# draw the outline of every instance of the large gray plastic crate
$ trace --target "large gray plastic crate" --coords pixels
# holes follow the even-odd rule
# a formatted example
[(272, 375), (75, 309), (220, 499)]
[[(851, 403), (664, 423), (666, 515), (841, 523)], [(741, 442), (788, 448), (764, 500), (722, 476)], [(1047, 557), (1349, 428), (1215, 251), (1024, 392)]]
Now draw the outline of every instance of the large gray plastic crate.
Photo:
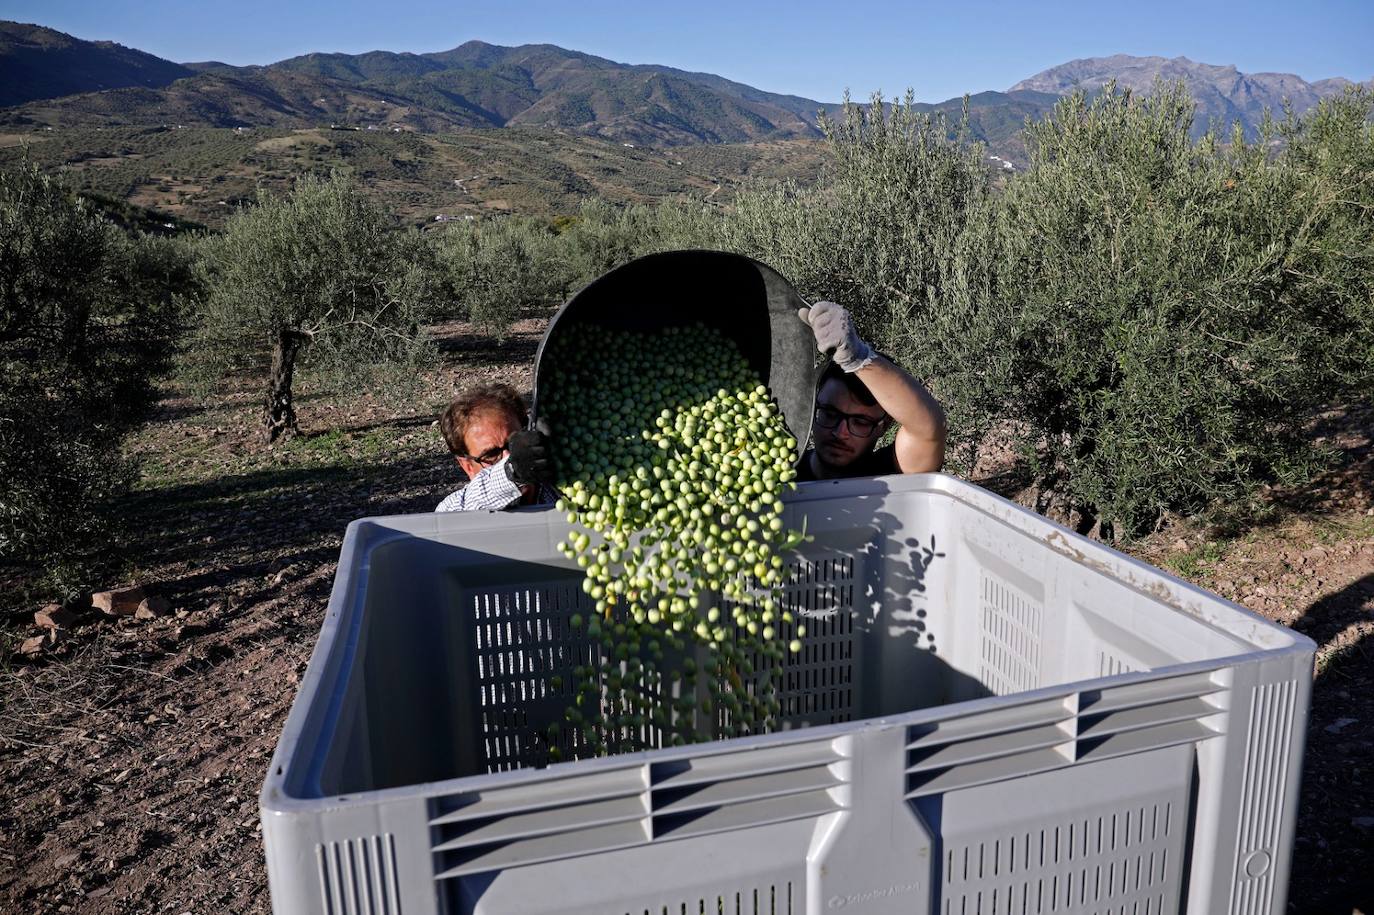
[(965, 915), (1092, 912), (1144, 915), (1283, 912), (1314, 646), (1303, 637), (952, 477), (923, 475), (803, 485), (788, 501), (790, 518), (816, 535), (794, 565), (790, 599), (809, 618), (805, 649), (787, 663), (787, 729), (767, 735), (547, 765), (546, 728), (560, 719), (568, 698), (549, 685), (592, 650), (567, 621), (583, 604), (579, 571), (555, 552), (567, 523), (553, 511), (404, 516), (357, 521), (349, 528), (322, 633), (274, 756), (259, 802), (275, 913), (595, 913), (599, 915), (776, 915), (841, 911)]

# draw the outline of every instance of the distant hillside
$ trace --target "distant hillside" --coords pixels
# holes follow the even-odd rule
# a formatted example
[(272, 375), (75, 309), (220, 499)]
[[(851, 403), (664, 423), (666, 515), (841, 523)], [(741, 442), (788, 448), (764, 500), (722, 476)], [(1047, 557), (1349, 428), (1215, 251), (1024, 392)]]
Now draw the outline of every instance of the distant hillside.
[[(816, 113), (828, 105), (804, 98), (765, 92), (718, 76), (653, 65), (628, 65), (546, 44), (507, 47), (472, 40), (449, 51), (421, 54), (376, 51), (357, 55), (313, 53), (260, 68), (265, 72), (290, 72), (359, 86), (436, 111), (479, 115), (492, 126), (531, 126), (567, 129), (619, 139), (715, 142), (754, 139), (768, 133), (778, 136), (815, 136)], [(220, 64), (199, 65), (223, 73)]]
[[(816, 113), (825, 106), (812, 100), (764, 92), (717, 76), (648, 65), (627, 65), (549, 45), (503, 47), (472, 41), (448, 51), (421, 55), (378, 51), (361, 54), (310, 54), (262, 67), (233, 67), (217, 62), (177, 65), (177, 82), (97, 92), (87, 83), (67, 90), (84, 94), (40, 100), (31, 92), (29, 104), (0, 113), (0, 123), (18, 126), (124, 126), (167, 124), (203, 126), (301, 128), (338, 124), (403, 128), (430, 132), (473, 126), (554, 128), (634, 144), (673, 145), (817, 137)], [(0, 60), (0, 77), (8, 76)]]
[(0, 107), (17, 105), (33, 100), (133, 86), (158, 89), (193, 73), (179, 64), (110, 42), (89, 42), (37, 25), (0, 21)]
[(219, 68), (175, 82), (162, 89), (127, 88), (40, 101), (0, 111), (0, 124), (23, 127), (56, 127), (60, 128), (170, 125), (267, 128), (328, 127), (333, 124), (393, 127), (432, 132), (468, 126), (493, 126), (481, 113), (455, 106), (443, 110), (421, 106), (370, 87), (312, 75), (267, 68)]
[(501, 130), (465, 129), (433, 134), (376, 130), (107, 127), (64, 129), (17, 134), (0, 132), (0, 169), (11, 167), (25, 157), (84, 193), (216, 228), (263, 188), (285, 193), (299, 175), (339, 169), (354, 176), (385, 210), (410, 223), (434, 225), (437, 217), (459, 219), (518, 214), (552, 217), (576, 213), (583, 200), (593, 198), (619, 203), (646, 203), (673, 198), (728, 203), (748, 178), (793, 178), (810, 183), (820, 172), (823, 150), (818, 139), (651, 149), (553, 131), (516, 127)]
[(1157, 79), (1183, 82), (1197, 103), (1196, 129), (1201, 133), (1212, 123), (1227, 127), (1236, 121), (1243, 123), (1252, 134), (1261, 122), (1266, 109), (1280, 117), (1286, 99), (1298, 114), (1312, 108), (1324, 97), (1342, 92), (1352, 81), (1342, 78), (1324, 79), (1311, 84), (1294, 74), (1274, 73), (1243, 73), (1233, 66), (1220, 66), (1195, 62), (1185, 58), (1114, 56), (1076, 60), (1051, 68), (1015, 84), (1010, 92), (1026, 90), (1061, 95), (1080, 89), (1094, 93), (1109, 81), (1138, 93), (1150, 92)]

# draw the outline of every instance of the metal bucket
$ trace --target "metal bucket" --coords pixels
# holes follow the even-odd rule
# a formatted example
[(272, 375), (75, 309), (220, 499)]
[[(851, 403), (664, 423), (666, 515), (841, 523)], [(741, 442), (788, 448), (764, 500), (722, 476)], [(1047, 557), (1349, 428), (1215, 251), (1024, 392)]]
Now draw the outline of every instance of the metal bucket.
[(617, 330), (651, 331), (699, 323), (719, 329), (735, 341), (739, 349), (776, 398), (789, 431), (798, 442), (798, 458), (805, 449), (811, 428), (817, 380), (824, 364), (818, 365), (813, 332), (798, 318), (797, 311), (808, 304), (785, 278), (768, 266), (743, 255), (707, 250), (683, 250), (646, 255), (602, 275), (568, 300), (552, 318), (537, 352), (531, 418), (538, 421), (541, 393), (545, 392), (552, 373), (544, 358), (552, 342), (574, 325), (594, 324)]

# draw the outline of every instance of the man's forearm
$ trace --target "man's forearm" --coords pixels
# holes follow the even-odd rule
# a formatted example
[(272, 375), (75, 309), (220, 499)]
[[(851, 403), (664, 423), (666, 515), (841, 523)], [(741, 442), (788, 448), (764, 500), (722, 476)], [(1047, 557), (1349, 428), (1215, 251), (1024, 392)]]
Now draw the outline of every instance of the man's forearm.
[(903, 369), (880, 355), (876, 355), (869, 364), (857, 370), (855, 374), (869, 390), (883, 409), (900, 427), (896, 437), (895, 446), (899, 469), (907, 473), (938, 471), (943, 464), (946, 436), (946, 423), (943, 408), (930, 392), (916, 379)]

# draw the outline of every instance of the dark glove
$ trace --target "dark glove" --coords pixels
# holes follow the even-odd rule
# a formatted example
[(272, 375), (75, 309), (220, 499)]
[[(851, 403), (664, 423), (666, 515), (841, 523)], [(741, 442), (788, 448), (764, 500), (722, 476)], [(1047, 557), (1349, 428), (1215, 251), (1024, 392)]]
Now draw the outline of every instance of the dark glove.
[(537, 428), (532, 430), (522, 430), (512, 434), (507, 444), (509, 455), (506, 465), (506, 474), (511, 481), (519, 485), (552, 483), (554, 475), (554, 467), (547, 429)]

